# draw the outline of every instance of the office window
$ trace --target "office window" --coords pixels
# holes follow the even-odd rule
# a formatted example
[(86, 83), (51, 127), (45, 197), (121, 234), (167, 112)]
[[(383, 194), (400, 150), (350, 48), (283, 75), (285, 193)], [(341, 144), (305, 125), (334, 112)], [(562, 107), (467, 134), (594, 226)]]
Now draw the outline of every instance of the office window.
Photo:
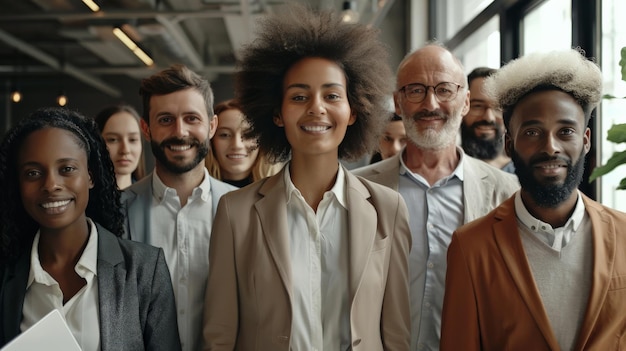
[(494, 1), (492, 0), (467, 0), (463, 1), (453, 0), (438, 0), (436, 3), (436, 12), (438, 20), (437, 30), (437, 39), (441, 41), (447, 40), (453, 37), (461, 28), (467, 24), (482, 11)]
[(522, 46), (521, 51), (522, 55), (533, 52), (542, 51), (547, 51), (570, 48), (572, 40), (571, 7), (571, 0), (548, 0), (543, 2), (537, 7), (530, 11), (524, 18), (522, 22)]
[(501, 66), (500, 47), (499, 16), (496, 15), (487, 22), (471, 35), (452, 52), (461, 60), (465, 68), (467, 74), (473, 69), (480, 66), (485, 66), (493, 68), (498, 68)]
[[(621, 72), (619, 64), (621, 48), (626, 46), (626, 29), (623, 16), (626, 12), (626, 2), (622, 0), (602, 0), (602, 54), (601, 65), (603, 73), (603, 93), (626, 98), (626, 83), (621, 78)], [(602, 134), (595, 136), (602, 139), (596, 141), (600, 147), (601, 160), (597, 164), (604, 164), (615, 151), (621, 151), (625, 149), (624, 145), (619, 145), (606, 141), (607, 131), (613, 124), (626, 123), (626, 99), (605, 100), (602, 103), (598, 125)], [(600, 178), (600, 201), (607, 206), (626, 212), (626, 190), (615, 190), (622, 178), (626, 177), (626, 166), (620, 166), (610, 173)]]

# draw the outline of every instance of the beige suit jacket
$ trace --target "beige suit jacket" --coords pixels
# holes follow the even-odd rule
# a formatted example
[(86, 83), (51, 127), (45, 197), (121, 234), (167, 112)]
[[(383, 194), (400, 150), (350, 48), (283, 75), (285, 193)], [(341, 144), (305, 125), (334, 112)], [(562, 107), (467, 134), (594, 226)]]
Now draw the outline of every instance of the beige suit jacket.
[[(291, 298), (291, 278), (288, 225), (286, 217), (286, 192), (282, 171), (276, 175), (225, 195), (220, 201), (212, 232), (210, 251), (209, 275), (206, 294), (203, 335), (206, 350), (289, 350), (292, 317)], [(387, 188), (355, 176), (346, 171), (346, 191), (347, 195), (349, 250), (350, 327), (353, 350), (409, 350), (409, 333), (408, 256), (411, 243), (406, 206), (399, 194)]]
[[(484, 217), (460, 228), (455, 232), (448, 250), (448, 260), (442, 326), (441, 350), (521, 350), (525, 351), (560, 350), (552, 330), (523, 248), (518, 230), (513, 196)], [(592, 223), (593, 247), (593, 272), (590, 295), (583, 321), (574, 350), (597, 350), (601, 351), (626, 350), (626, 236), (626, 214), (605, 207), (583, 196), (584, 205)]]

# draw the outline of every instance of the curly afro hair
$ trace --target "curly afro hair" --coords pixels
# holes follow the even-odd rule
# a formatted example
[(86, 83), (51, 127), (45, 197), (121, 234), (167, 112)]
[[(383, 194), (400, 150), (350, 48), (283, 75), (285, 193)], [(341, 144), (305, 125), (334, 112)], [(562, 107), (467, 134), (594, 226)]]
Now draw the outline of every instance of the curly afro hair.
[(24, 250), (28, 250), (39, 225), (27, 214), (22, 203), (19, 188), (17, 166), (17, 157), (24, 141), (29, 134), (45, 128), (58, 128), (66, 130), (74, 134), (79, 145), (86, 152), (89, 171), (94, 185), (89, 194), (89, 200), (86, 210), (86, 215), (119, 236), (123, 233), (124, 218), (120, 202), (120, 192), (117, 188), (113, 164), (95, 121), (76, 112), (63, 108), (47, 108), (37, 110), (27, 117), (23, 119), (7, 133), (0, 147), (0, 215), (0, 220), (3, 224), (0, 229), (0, 262), (7, 262), (18, 257)]
[(387, 62), (387, 49), (378, 39), (378, 30), (358, 24), (344, 23), (338, 14), (324, 11), (315, 12), (302, 5), (292, 4), (283, 12), (270, 14), (259, 22), (258, 38), (242, 49), (239, 69), (235, 77), (235, 94), (251, 126), (248, 137), (257, 138), (260, 147), (272, 161), (286, 161), (289, 157), (291, 149), (283, 129), (274, 124), (273, 118), (279, 114), (283, 96), (283, 79), (288, 69), (295, 63), (304, 58), (311, 57), (323, 58), (334, 62), (343, 69), (346, 77), (348, 100), (357, 122), (348, 127), (345, 137), (339, 147), (338, 155), (339, 159), (354, 160), (374, 149), (378, 138), (390, 115), (388, 104), (393, 88), (393, 77)]
[(581, 49), (571, 49), (546, 52), (532, 53), (514, 60), (497, 70), (499, 71), (485, 80), (485, 91), (495, 99), (502, 108), (505, 125), (508, 128), (515, 105), (526, 96), (537, 91), (557, 89), (569, 94), (577, 101), (584, 111), (586, 124), (589, 120), (591, 113), (601, 100), (602, 76), (600, 69), (595, 63), (585, 58), (584, 53)]

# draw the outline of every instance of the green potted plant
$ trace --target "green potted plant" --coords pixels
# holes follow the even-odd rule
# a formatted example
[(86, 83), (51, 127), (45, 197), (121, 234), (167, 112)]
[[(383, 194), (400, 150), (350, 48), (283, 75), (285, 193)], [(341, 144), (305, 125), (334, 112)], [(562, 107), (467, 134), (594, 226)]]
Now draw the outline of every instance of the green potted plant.
[[(609, 159), (606, 164), (595, 168), (592, 172), (589, 178), (589, 182), (591, 182), (597, 178), (610, 172), (620, 165), (626, 164), (626, 150), (623, 151), (615, 152)], [(607, 136), (607, 140), (616, 143), (626, 143), (626, 123), (621, 124), (614, 124), (608, 131)], [(622, 80), (626, 81), (626, 47), (621, 48), (621, 59), (619, 63), (621, 67)], [(626, 189), (626, 176), (620, 182), (617, 188), (622, 190)], [(612, 95), (605, 95), (604, 99), (612, 99), (619, 98)], [(626, 99), (626, 96), (621, 98)]]

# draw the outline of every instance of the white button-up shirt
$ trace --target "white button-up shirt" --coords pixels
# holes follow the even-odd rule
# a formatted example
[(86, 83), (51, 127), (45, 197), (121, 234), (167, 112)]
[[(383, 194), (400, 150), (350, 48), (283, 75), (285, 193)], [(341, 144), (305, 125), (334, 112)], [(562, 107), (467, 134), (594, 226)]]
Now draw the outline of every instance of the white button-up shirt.
[(316, 212), (308, 205), (300, 192), (291, 181), (288, 164), (283, 175), (287, 191), (287, 218), (289, 233), (292, 276), (292, 308), (293, 312), (290, 349), (296, 351), (333, 350), (347, 350), (350, 346), (350, 332), (348, 270), (348, 233), (345, 185), (345, 175), (343, 169), (339, 167), (336, 182), (332, 189), (324, 194)]
[(170, 271), (177, 309), (177, 318), (182, 350), (192, 351), (199, 350), (201, 346), (201, 333), (205, 292), (208, 273), (208, 259), (209, 245), (212, 222), (212, 211), (211, 190), (208, 171), (205, 170), (204, 179), (200, 185), (194, 189), (185, 206), (181, 207), (180, 200), (175, 189), (167, 187), (160, 179), (155, 171), (153, 178), (153, 198), (151, 211), (151, 232), (147, 234), (147, 242), (152, 245), (163, 249), (166, 262)]
[(76, 273), (84, 279), (87, 283), (63, 305), (63, 294), (57, 281), (42, 268), (38, 253), (38, 247), (40, 236), (39, 231), (35, 236), (31, 251), (30, 270), (24, 302), (22, 309), (23, 315), (19, 330), (24, 331), (41, 319), (54, 309), (58, 310), (65, 319), (75, 339), (83, 350), (100, 350), (99, 300), (97, 274), (97, 259), (98, 235), (96, 227), (91, 220), (87, 219), (90, 225), (90, 233), (87, 244), (79, 260), (75, 266)]

